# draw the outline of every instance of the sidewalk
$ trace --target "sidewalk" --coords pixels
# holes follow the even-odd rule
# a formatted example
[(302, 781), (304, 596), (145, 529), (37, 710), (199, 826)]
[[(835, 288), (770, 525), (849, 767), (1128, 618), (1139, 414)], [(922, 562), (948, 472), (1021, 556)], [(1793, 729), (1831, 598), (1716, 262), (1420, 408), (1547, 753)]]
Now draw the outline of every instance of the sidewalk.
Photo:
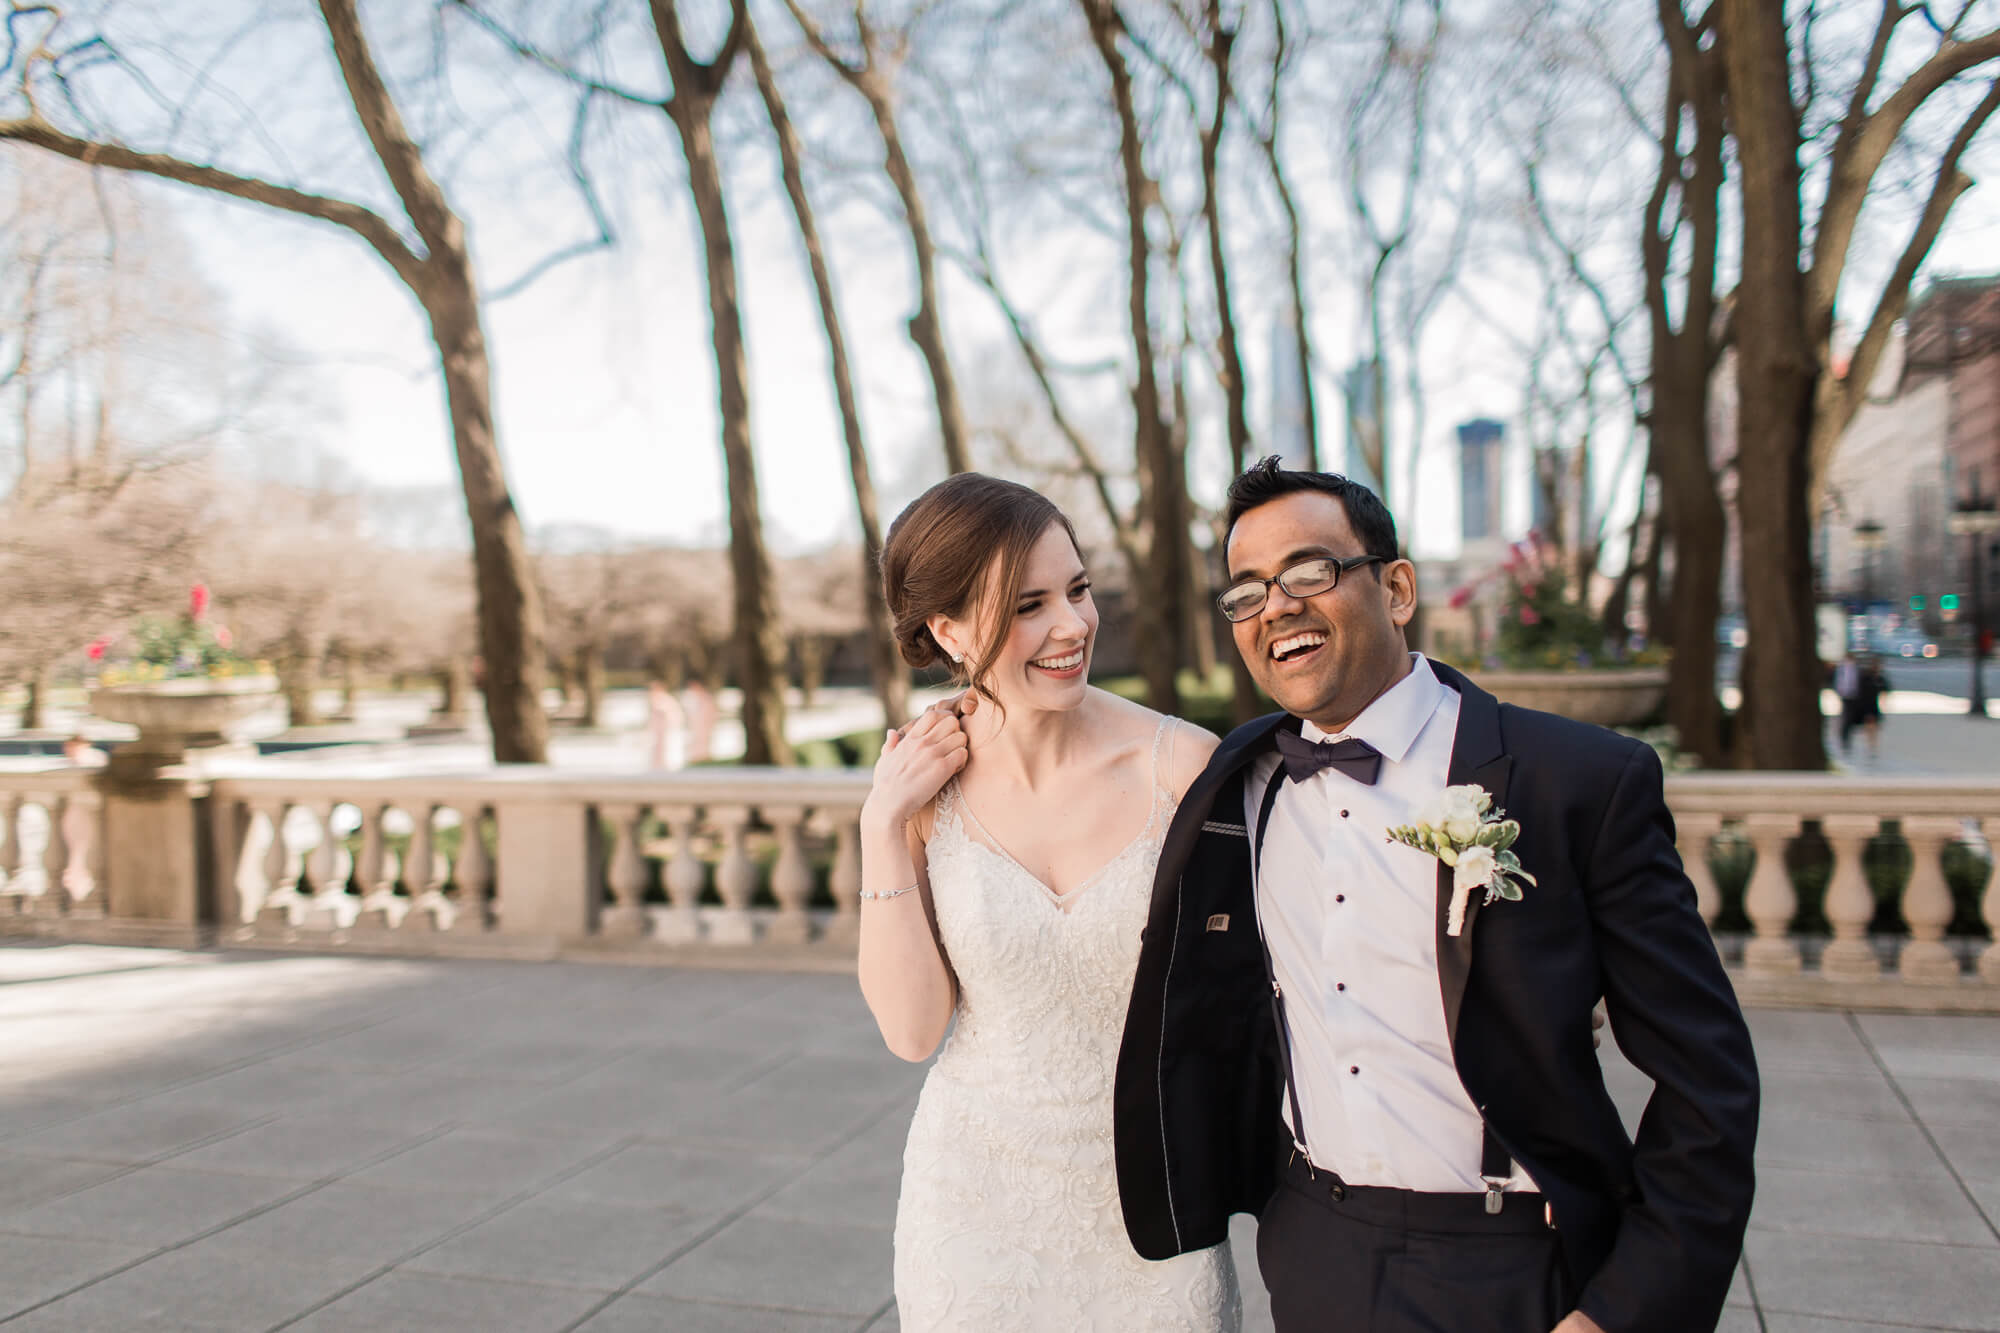
[[(615, 967), (187, 953), (73, 946), (0, 947), (0, 1328), (13, 1333), (312, 1329), (313, 1333), (568, 1333), (880, 1333), (896, 1329), (889, 1264), (901, 1146), (922, 1073), (885, 1053), (849, 977)], [(2000, 1330), (2000, 1146), (2000, 1018), (1753, 1012), (1766, 1093), (1757, 1208), (1724, 1333)], [(1607, 1080), (1630, 1121), (1643, 1105), (1647, 1083), (1608, 1048)], [(1246, 1221), (1235, 1240), (1254, 1330), (1268, 1330)]]

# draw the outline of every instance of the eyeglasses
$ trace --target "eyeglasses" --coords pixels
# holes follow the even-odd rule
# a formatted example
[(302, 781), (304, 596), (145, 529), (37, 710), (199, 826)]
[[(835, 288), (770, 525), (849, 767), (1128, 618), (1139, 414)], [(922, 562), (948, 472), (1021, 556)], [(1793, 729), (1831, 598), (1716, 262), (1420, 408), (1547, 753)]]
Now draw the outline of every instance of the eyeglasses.
[(1246, 620), (1258, 614), (1266, 604), (1269, 586), (1274, 583), (1290, 597), (1302, 599), (1319, 595), (1336, 588), (1343, 573), (1383, 560), (1382, 556), (1364, 555), (1350, 558), (1318, 557), (1295, 564), (1282, 571), (1273, 579), (1248, 578), (1234, 584), (1217, 597), (1217, 605), (1224, 617), (1232, 623)]

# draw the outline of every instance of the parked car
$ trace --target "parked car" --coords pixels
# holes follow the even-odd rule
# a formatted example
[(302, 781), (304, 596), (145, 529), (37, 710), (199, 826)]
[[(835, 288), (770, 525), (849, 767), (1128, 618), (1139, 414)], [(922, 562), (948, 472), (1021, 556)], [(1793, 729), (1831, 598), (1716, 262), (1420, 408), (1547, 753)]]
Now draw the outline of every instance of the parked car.
[(1869, 650), (1884, 657), (1900, 657), (1905, 659), (1936, 658), (1939, 653), (1938, 645), (1919, 631), (1910, 629), (1901, 629), (1890, 631), (1881, 631), (1874, 635)]

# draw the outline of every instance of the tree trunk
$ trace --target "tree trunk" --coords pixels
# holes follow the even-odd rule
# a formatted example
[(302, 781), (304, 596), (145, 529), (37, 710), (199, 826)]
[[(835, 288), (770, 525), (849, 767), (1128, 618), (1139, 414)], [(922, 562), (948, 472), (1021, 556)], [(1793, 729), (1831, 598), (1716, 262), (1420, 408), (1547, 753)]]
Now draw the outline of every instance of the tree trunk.
[(1663, 382), (1656, 392), (1652, 430), (1661, 458), (1676, 460), (1672, 479), (1663, 474), (1663, 525), (1669, 531), (1674, 566), (1670, 594), (1665, 603), (1665, 636), (1672, 645), (1666, 704), (1668, 722), (1677, 730), (1679, 748), (1700, 757), (1703, 767), (1725, 767), (1729, 760), (1722, 740), (1722, 709), (1716, 688), (1717, 650), (1715, 627), (1721, 613), (1721, 586), (1728, 520), (1705, 460), (1707, 428), (1692, 418), (1693, 411), (1706, 411), (1705, 390), (1693, 404), (1680, 399), (1673, 388)]
[(681, 42), (675, 3), (653, 0), (654, 21), (676, 90), (667, 106), (688, 166), (688, 178), (703, 241), (718, 387), (730, 525), (730, 563), (733, 581), (733, 642), (736, 682), (742, 693), (741, 717), (745, 733), (745, 764), (790, 765), (793, 756), (785, 737), (782, 662), (784, 653), (774, 593), (774, 576), (763, 532), (751, 427), (747, 368), (731, 230), (712, 132), (712, 109), (745, 18), (741, 0), (737, 0), (730, 38), (715, 66), (697, 65)]
[(1816, 373), (1800, 263), (1802, 230), (1798, 116), (1790, 93), (1790, 59), (1783, 6), (1768, 0), (1722, 0), (1721, 42), (1727, 74), (1730, 114), (1741, 170), (1742, 256), (1735, 329), (1740, 391), (1738, 437), (1739, 506), (1755, 506), (1756, 521), (1742, 524), (1744, 611), (1751, 641), (1742, 661), (1743, 701), (1738, 720), (1738, 751), (1751, 768), (1822, 771), (1826, 766), (1811, 575), (1811, 441)]
[(809, 708), (813, 706), (818, 693), (824, 685), (826, 667), (831, 645), (825, 637), (814, 634), (805, 634), (796, 641), (796, 653), (798, 665), (798, 681), (802, 707)]
[(322, 722), (316, 706), (315, 693), (322, 667), (322, 653), (313, 635), (295, 629), (287, 635), (279, 663), (280, 687), (287, 711), (289, 728), (318, 726)]
[(575, 676), (581, 697), (581, 708), (578, 721), (582, 728), (595, 728), (600, 725), (605, 687), (605, 670), (602, 644), (590, 641), (577, 651), (575, 662)]
[(30, 669), (26, 682), (26, 693), (19, 717), (19, 729), (24, 732), (32, 732), (42, 730), (45, 724), (46, 699), (50, 680), (50, 672), (46, 666), (38, 664)]
[(1247, 390), (1234, 317), (1218, 187), (1219, 157), (1231, 94), (1230, 65), (1235, 32), (1221, 27), (1215, 5), (1210, 8), (1209, 60), (1216, 82), (1211, 120), (1201, 135), (1201, 165), (1204, 215), (1218, 325), (1218, 358), (1226, 405), (1227, 433), (1233, 476), (1244, 472), (1251, 439), (1247, 415)]
[[(829, 352), (830, 369), (841, 421), (857, 515), (862, 534), (862, 588), (871, 678), (888, 727), (897, 727), (909, 716), (909, 678), (896, 646), (880, 572), (881, 530), (878, 507), (845, 340), (844, 328), (814, 210), (805, 185), (799, 140), (754, 26), (746, 26), (745, 47), (778, 144), (783, 181), (807, 257)], [(938, 404), (942, 421), (946, 402), (941, 391)], [(950, 395), (956, 408), (955, 384)]]
[(947, 466), (953, 474), (972, 470), (968, 432), (946, 344), (939, 303), (935, 245), (929, 230), (925, 208), (902, 143), (888, 94), (872, 76), (863, 86), (885, 147), (885, 168), (901, 200), (917, 270), (919, 305), (908, 323), (909, 335), (923, 356), (933, 386)]
[(460, 656), (453, 656), (438, 674), (441, 696), (432, 719), (438, 723), (464, 725), (468, 698), (472, 692), (472, 669), (466, 659)]
[(549, 721), (540, 701), (546, 678), (545, 623), (522, 525), (508, 486), (493, 424), (490, 364), (469, 257), (462, 253), (430, 257), (432, 282), (420, 293), (443, 368), (455, 452), (470, 523), (476, 586), (477, 626), (484, 671), (482, 687), (494, 758), (499, 763), (546, 763)]
[(1120, 152), (1128, 236), (1128, 313), (1137, 377), (1132, 393), (1146, 556), (1144, 576), (1134, 590), (1139, 642), (1149, 706), (1161, 713), (1178, 714), (1180, 703), (1176, 676), (1187, 637), (1186, 595), (1189, 534), (1184, 461), (1172, 445), (1160, 395), (1150, 311), (1150, 268), (1152, 252), (1146, 222), (1156, 191), (1143, 162), (1144, 139), (1136, 108), (1130, 71), (1116, 44), (1125, 23), (1111, 0), (1082, 0), (1094, 42), (1109, 76), (1113, 102), (1120, 126)]

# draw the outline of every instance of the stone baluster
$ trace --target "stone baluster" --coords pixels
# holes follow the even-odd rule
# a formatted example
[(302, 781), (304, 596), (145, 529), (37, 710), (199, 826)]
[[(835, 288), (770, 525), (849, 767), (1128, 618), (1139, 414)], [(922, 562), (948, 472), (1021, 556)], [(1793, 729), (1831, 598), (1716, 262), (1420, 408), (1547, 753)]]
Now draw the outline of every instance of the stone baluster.
[(103, 871), (105, 854), (103, 831), (103, 803), (101, 795), (93, 789), (71, 796), (78, 813), (71, 826), (82, 835), (84, 845), (80, 854), (72, 838), (71, 862), (67, 875), (66, 885), (70, 893), (69, 911), (95, 916), (104, 915)]
[(1994, 862), (1985, 887), (1981, 904), (1981, 915), (1992, 937), (1979, 956), (1979, 974), (1982, 980), (1990, 984), (2000, 984), (2000, 817), (1989, 817), (1983, 821), (1982, 830)]
[(600, 914), (600, 932), (607, 937), (636, 938), (644, 935), (647, 923), (643, 900), (647, 879), (647, 867), (638, 846), (647, 807), (633, 804), (607, 804), (599, 807), (600, 818), (612, 827), (614, 843), (607, 867), (607, 884), (615, 902)]
[(34, 910), (42, 915), (61, 915), (68, 904), (63, 885), (71, 853), (63, 825), (68, 798), (61, 793), (45, 793), (41, 798), (46, 824), (46, 830), (41, 859), (42, 873), (42, 891), (33, 904)]
[(259, 904), (258, 927), (280, 930), (288, 929), (292, 922), (292, 907), (300, 897), (296, 881), (290, 877), (291, 859), (285, 836), (285, 828), (293, 806), (285, 801), (259, 802), (255, 808), (265, 816), (270, 832), (264, 858), (264, 892)]
[(324, 802), (309, 808), (319, 837), (306, 856), (304, 875), (312, 890), (305, 925), (318, 931), (345, 927), (340, 908), (347, 889), (344, 880), (337, 877), (338, 852), (334, 821), (339, 802)]
[(391, 925), (389, 904), (385, 901), (393, 891), (393, 877), (387, 866), (388, 858), (384, 826), (391, 806), (380, 803), (365, 805), (357, 803), (361, 818), (361, 845), (355, 875), (362, 895), (361, 910), (356, 924), (366, 927), (381, 928)]
[(1960, 978), (1959, 960), (1944, 938), (1955, 909), (1941, 863), (1943, 846), (1959, 837), (1960, 821), (1952, 816), (1915, 816), (1903, 818), (1903, 831), (1912, 853), (1913, 869), (1903, 895), (1902, 913), (1912, 935), (1900, 954), (1899, 968), (1904, 981), (1921, 984), (1955, 984)]
[(0, 889), (12, 896), (21, 893), (18, 876), (21, 859), (19, 831), (19, 815), (24, 803), (18, 794), (0, 797)]
[(1702, 918), (1712, 929), (1722, 907), (1722, 899), (1708, 861), (1709, 848), (1712, 840), (1721, 827), (1722, 818), (1719, 814), (1695, 813), (1676, 819), (1678, 848), (1686, 874), (1695, 888), (1697, 907)]
[(400, 925), (408, 929), (430, 929), (433, 923), (432, 907), (435, 896), (441, 888), (436, 861), (435, 817), (437, 808), (430, 802), (420, 800), (412, 805), (409, 813), (412, 824), (410, 839), (402, 864), (402, 880), (408, 900)]
[(1867, 936), (1875, 911), (1875, 901), (1862, 863), (1865, 849), (1880, 827), (1878, 817), (1871, 815), (1832, 815), (1822, 820), (1822, 829), (1833, 853), (1833, 871), (1826, 890), (1824, 912), (1834, 933), (1822, 956), (1821, 971), (1825, 976), (1849, 980), (1865, 980), (1880, 976), (1880, 961)]
[(773, 940), (790, 943), (805, 943), (811, 936), (807, 907), (813, 886), (813, 876), (803, 850), (802, 829), (807, 811), (797, 806), (766, 806), (761, 809), (764, 817), (774, 828), (779, 850), (772, 872), (771, 889), (779, 909), (771, 924), (770, 936)]
[(708, 937), (717, 944), (742, 945), (755, 942), (755, 926), (749, 910), (756, 884), (756, 868), (747, 850), (747, 827), (750, 817), (750, 809), (740, 806), (721, 806), (708, 809), (709, 818), (722, 829), (725, 837), (725, 851), (716, 873), (716, 887), (724, 908), (714, 919)]
[(1789, 933), (1797, 908), (1796, 896), (1785, 865), (1786, 846), (1799, 830), (1799, 817), (1791, 815), (1759, 813), (1746, 816), (1743, 824), (1755, 850), (1755, 867), (1746, 893), (1745, 910), (1752, 923), (1755, 935), (1745, 947), (1745, 969), (1751, 975), (1782, 976), (1798, 973), (1802, 966), (1798, 943)]
[(826, 930), (826, 937), (834, 942), (851, 943), (858, 938), (858, 897), (861, 887), (858, 817), (853, 811), (841, 811), (833, 816), (835, 851), (829, 877), (829, 891), (834, 905), (834, 916)]
[(664, 872), (664, 884), (671, 906), (666, 911), (654, 914), (653, 931), (655, 938), (670, 943), (692, 943), (698, 940), (700, 932), (697, 908), (706, 880), (705, 868), (693, 850), (697, 821), (697, 808), (689, 806), (657, 807), (654, 813), (667, 822), (672, 834), (672, 850)]
[(454, 931), (485, 932), (491, 923), (489, 903), (493, 879), (493, 862), (484, 840), (486, 807), (474, 803), (459, 808), (462, 836), (453, 874), (459, 892), (448, 928)]

